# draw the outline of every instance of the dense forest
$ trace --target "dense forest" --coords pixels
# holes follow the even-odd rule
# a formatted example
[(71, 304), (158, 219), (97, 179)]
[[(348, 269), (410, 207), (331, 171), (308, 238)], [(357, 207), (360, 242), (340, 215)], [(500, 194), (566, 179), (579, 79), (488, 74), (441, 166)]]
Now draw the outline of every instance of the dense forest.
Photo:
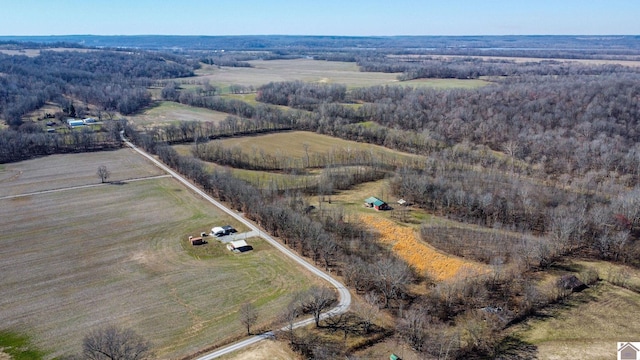
[[(143, 50), (125, 50), (48, 51), (45, 46), (37, 57), (0, 54), (0, 111), (9, 128), (0, 131), (0, 163), (60, 152), (100, 150), (119, 146), (119, 131), (218, 198), (244, 214), (297, 251), (338, 275), (370, 305), (383, 310), (395, 319), (395, 326), (388, 330), (426, 358), (492, 358), (504, 351), (507, 327), (570, 295), (570, 290), (558, 283), (545, 290), (536, 283), (536, 275), (568, 257), (577, 256), (640, 266), (640, 77), (639, 68), (608, 64), (567, 63), (552, 58), (635, 60), (640, 54), (640, 47), (634, 37), (592, 39), (527, 37), (515, 47), (509, 37), (412, 38), (246, 37), (238, 38), (189, 38), (181, 49), (169, 53)], [(313, 211), (305, 197), (330, 195), (335, 191), (384, 177), (394, 195), (429, 213), (491, 231), (484, 234), (421, 223), (420, 238), (445, 252), (475, 260), (494, 269), (490, 275), (474, 275), (441, 282), (426, 278), (376, 240), (377, 234), (346, 212), (338, 210)], [(212, 84), (197, 82), (186, 88), (176, 79), (193, 75), (200, 62), (216, 66), (248, 67), (251, 59), (288, 58), (293, 56), (356, 62), (362, 71), (394, 72), (401, 82), (421, 78), (483, 79), (489, 85), (474, 89), (435, 89), (407, 86), (377, 86), (348, 89), (346, 85), (297, 82), (271, 82), (255, 88), (239, 87), (230, 92), (255, 92), (257, 104), (223, 96)], [(302, 163), (258, 153), (251, 155), (220, 146), (218, 138), (290, 130), (303, 130), (386, 147), (420, 156), (420, 160), (400, 162), (361, 151), (309, 157)], [(125, 118), (152, 103), (149, 87), (154, 86), (163, 100), (225, 112), (229, 117), (218, 123), (185, 121), (160, 128), (139, 128)], [(50, 135), (22, 117), (49, 102), (57, 104), (67, 117), (81, 101), (87, 115), (104, 114), (110, 118), (99, 128)], [(296, 173), (311, 168), (324, 170), (320, 181), (295, 188), (258, 187), (237, 179), (227, 170), (210, 171), (207, 162), (251, 170)], [(317, 340), (300, 338), (290, 343), (307, 358), (320, 358)], [(185, 38), (169, 37), (153, 46), (154, 37), (133, 37), (125, 40), (152, 48), (167, 47)], [(547, 57), (551, 60), (519, 62), (513, 60), (470, 57), (476, 55)], [(172, 144), (196, 142), (190, 155), (179, 155)], [(582, 279), (588, 284), (598, 281), (597, 273), (589, 272)], [(216, 52), (225, 45), (248, 51)], [(330, 345), (336, 355), (348, 352), (338, 344)], [(95, 41), (109, 47), (113, 39), (96, 37)], [(364, 323), (371, 324), (362, 311), (358, 315)], [(5, 46), (20, 46), (14, 40)]]

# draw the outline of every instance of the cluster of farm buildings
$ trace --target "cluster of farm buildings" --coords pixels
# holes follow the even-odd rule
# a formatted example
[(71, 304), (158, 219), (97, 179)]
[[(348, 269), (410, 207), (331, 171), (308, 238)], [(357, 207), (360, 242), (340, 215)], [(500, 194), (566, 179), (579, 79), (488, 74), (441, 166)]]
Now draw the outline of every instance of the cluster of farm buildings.
[[(199, 237), (188, 236), (190, 243), (194, 246), (199, 245), (203, 245), (207, 243), (204, 237), (210, 236), (219, 238), (236, 233), (236, 229), (229, 225), (218, 227), (213, 227), (209, 234), (202, 232)], [(253, 249), (252, 246), (247, 243), (246, 240), (235, 240), (235, 238), (230, 241), (226, 241), (227, 245), (226, 244), (227, 249), (233, 252), (243, 252), (248, 251)]]

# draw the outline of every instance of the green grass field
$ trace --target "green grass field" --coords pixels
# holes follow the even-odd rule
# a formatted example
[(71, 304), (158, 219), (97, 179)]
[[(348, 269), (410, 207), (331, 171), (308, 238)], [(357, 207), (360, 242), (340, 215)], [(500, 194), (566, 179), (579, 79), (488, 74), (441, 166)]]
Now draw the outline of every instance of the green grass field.
[(212, 122), (216, 123), (225, 119), (229, 114), (202, 108), (194, 107), (174, 102), (165, 101), (161, 101), (139, 114), (127, 117), (126, 118), (139, 125), (150, 125), (175, 124), (184, 121), (189, 121)]
[[(131, 328), (152, 342), (159, 358), (178, 358), (243, 335), (243, 329), (237, 318), (237, 310), (242, 303), (250, 301), (258, 306), (260, 326), (270, 323), (286, 303), (283, 298), (317, 281), (267, 244), (257, 239), (248, 239), (255, 251), (235, 255), (225, 250), (224, 245), (211, 237), (206, 245), (194, 248), (187, 244), (187, 236), (207, 231), (214, 225), (232, 224), (241, 232), (246, 230), (212, 205), (204, 202), (171, 178), (161, 177), (115, 185), (106, 185), (0, 199), (0, 262), (3, 269), (0, 285), (4, 295), (0, 303), (1, 331), (29, 335), (34, 346), (47, 353), (46, 358), (57, 357), (80, 351), (83, 333), (108, 322)], [(99, 182), (95, 174), (97, 166), (110, 154), (121, 161), (112, 163), (110, 170), (115, 178), (157, 174), (156, 167), (138, 160), (138, 156), (127, 149), (115, 152), (55, 156), (6, 165), (0, 173), (3, 192), (10, 194), (77, 186), (84, 181), (91, 184)], [(46, 170), (40, 169), (43, 160), (49, 165)], [(51, 178), (50, 183), (37, 180)], [(75, 169), (68, 175), (64, 172), (69, 169)]]
[(9, 360), (7, 359), (22, 360), (35, 360), (42, 359), (46, 354), (40, 350), (33, 347), (29, 338), (25, 335), (4, 331), (0, 331), (0, 359)]

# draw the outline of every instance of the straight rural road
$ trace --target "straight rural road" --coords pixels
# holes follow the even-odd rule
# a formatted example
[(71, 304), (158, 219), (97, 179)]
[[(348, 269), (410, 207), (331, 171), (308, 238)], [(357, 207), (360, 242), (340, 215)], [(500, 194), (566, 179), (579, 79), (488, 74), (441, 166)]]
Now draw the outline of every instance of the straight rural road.
[[(236, 212), (226, 207), (189, 181), (150, 155), (127, 140), (121, 132), (123, 141), (128, 146), (151, 161), (157, 166), (182, 183), (190, 189), (231, 216), (245, 225), (277, 249), (311, 272), (315, 275), (328, 282), (336, 289), (339, 295), (339, 301), (336, 307), (322, 314), (321, 319), (341, 314), (347, 311), (351, 303), (351, 296), (347, 288), (341, 283), (305, 260), (288, 248), (277, 241), (252, 223)], [(199, 357), (197, 360), (210, 360), (232, 352), (263, 340), (273, 337), (273, 332), (266, 333), (254, 336)], [(294, 324), (294, 328), (305, 326), (314, 322), (313, 318), (307, 318)], [(282, 330), (287, 329), (284, 326)]]

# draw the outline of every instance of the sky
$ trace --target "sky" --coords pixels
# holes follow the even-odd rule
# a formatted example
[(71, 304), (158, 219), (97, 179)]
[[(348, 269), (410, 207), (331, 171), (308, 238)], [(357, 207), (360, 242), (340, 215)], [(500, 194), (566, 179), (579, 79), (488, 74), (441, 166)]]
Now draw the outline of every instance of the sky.
[(0, 35), (267, 35), (324, 35), (367, 36), (418, 35), (640, 35), (640, 0), (386, 0), (155, 0), (0, 0)]

